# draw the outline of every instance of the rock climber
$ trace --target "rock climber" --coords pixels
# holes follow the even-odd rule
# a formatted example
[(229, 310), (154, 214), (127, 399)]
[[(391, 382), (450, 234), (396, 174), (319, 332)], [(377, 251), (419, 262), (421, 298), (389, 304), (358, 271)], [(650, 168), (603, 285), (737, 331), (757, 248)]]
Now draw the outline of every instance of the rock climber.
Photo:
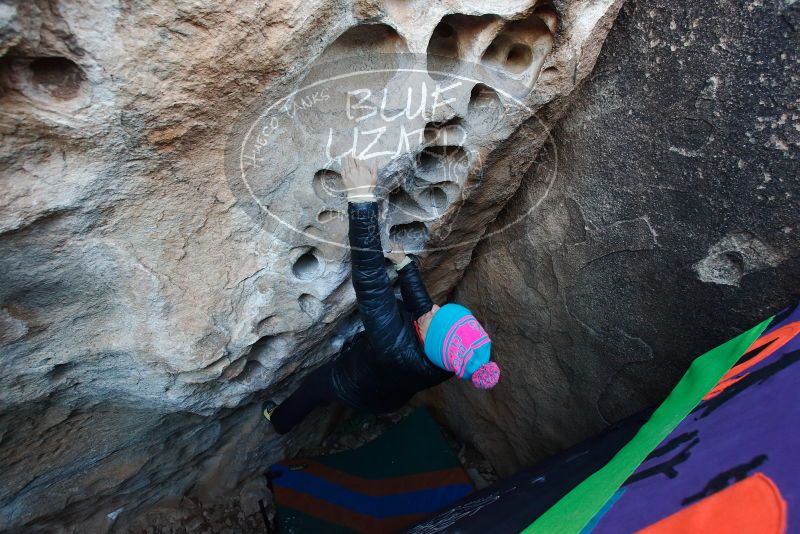
[[(401, 407), (417, 392), (437, 385), (453, 376), (469, 380), (478, 389), (490, 389), (498, 383), (500, 371), (496, 363), (490, 361), (491, 341), (484, 329), (467, 308), (451, 302), (440, 307), (433, 303), (426, 289), (415, 261), (396, 248), (384, 254), (380, 239), (378, 199), (374, 194), (378, 179), (377, 165), (347, 156), (342, 163), (342, 177), (347, 194), (353, 284), (364, 329), (343, 346), (337, 357), (311, 372), (296, 391), (278, 405), (271, 399), (264, 403), (262, 412), (279, 434), (287, 433), (319, 405), (338, 400), (352, 407), (378, 413), (393, 411)], [(398, 273), (402, 302), (397, 301), (386, 270), (384, 256), (390, 259)]]

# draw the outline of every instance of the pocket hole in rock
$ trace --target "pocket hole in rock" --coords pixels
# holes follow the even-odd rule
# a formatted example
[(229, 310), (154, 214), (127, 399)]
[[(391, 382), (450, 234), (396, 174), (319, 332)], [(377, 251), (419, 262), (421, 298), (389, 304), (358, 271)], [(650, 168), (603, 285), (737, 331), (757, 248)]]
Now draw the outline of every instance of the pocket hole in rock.
[(318, 258), (315, 249), (312, 249), (299, 257), (294, 263), (292, 267), (292, 271), (295, 277), (301, 280), (311, 280), (319, 276), (322, 270), (322, 263)]
[(292, 333), (287, 331), (279, 334), (268, 334), (261, 337), (252, 345), (248, 355), (248, 360), (252, 361), (254, 360), (259, 362), (268, 367), (270, 363), (283, 358), (289, 354), (291, 348), (291, 344), (294, 338)]
[(298, 303), (301, 310), (307, 315), (313, 319), (315, 319), (323, 312), (324, 305), (321, 301), (311, 294), (305, 293), (299, 296)]
[(388, 211), (393, 218), (396, 214), (401, 213), (408, 217), (419, 218), (428, 218), (429, 215), (422, 206), (417, 203), (411, 195), (401, 188), (397, 188), (388, 197)]
[(503, 113), (503, 103), (496, 91), (484, 84), (478, 83), (472, 89), (467, 111), (467, 120), (473, 130), (477, 133), (487, 133), (492, 130), (497, 123), (502, 119)]
[(544, 6), (525, 19), (509, 21), (483, 53), (482, 61), (500, 73), (512, 76), (521, 81), (526, 88), (530, 88), (539, 76), (542, 65), (553, 46), (553, 29), (557, 24), (557, 13), (549, 6)]
[(394, 243), (400, 243), (406, 252), (419, 252), (423, 249), (429, 234), (427, 227), (421, 222), (415, 221), (409, 223), (399, 224), (392, 226), (389, 231), (390, 241)]
[(548, 67), (543, 70), (541, 75), (539, 76), (542, 78), (546, 78), (554, 76), (558, 73), (558, 69), (555, 67)]
[(76, 97), (85, 79), (84, 72), (73, 62), (63, 57), (47, 57), (33, 60), (29, 65), (32, 75), (32, 80), (35, 85), (41, 88), (55, 98), (64, 99), (70, 99)]
[(346, 191), (342, 177), (339, 173), (327, 169), (323, 169), (316, 172), (312, 182), (312, 186), (316, 195), (323, 200), (340, 199), (346, 197)]
[(463, 125), (463, 120), (459, 117), (453, 117), (445, 122), (430, 122), (426, 124), (423, 133), (425, 144), (444, 145), (462, 145), (466, 141), (467, 135), (466, 129)]
[(346, 58), (351, 58), (356, 55), (375, 54), (400, 54), (408, 52), (405, 40), (395, 29), (386, 24), (373, 24), (365, 23), (350, 28), (341, 35), (326, 49), (321, 58), (325, 61), (335, 61)]
[(231, 379), (232, 382), (249, 384), (257, 382), (263, 382), (267, 375), (267, 368), (257, 361), (253, 360), (248, 360), (241, 372)]
[(325, 224), (333, 222), (340, 222), (345, 220), (346, 218), (345, 214), (339, 211), (335, 210), (324, 210), (317, 215), (317, 221), (320, 223)]
[(482, 60), (496, 67), (500, 64), (499, 58), (502, 52), (501, 47), (497, 39), (488, 46), (483, 55)]
[(426, 181), (449, 181), (461, 183), (466, 175), (469, 164), (469, 160), (466, 153), (462, 147), (454, 146), (430, 146), (422, 150), (417, 156), (416, 163), (418, 175)]
[(547, 26), (550, 33), (555, 34), (557, 30), (558, 20), (558, 14), (555, 8), (550, 4), (546, 4), (539, 7), (535, 10), (534, 15), (540, 19)]
[(6, 58), (2, 64), (2, 74), (4, 90), (13, 89), (29, 97), (41, 100), (60, 101), (70, 101), (86, 93), (87, 79), (83, 71), (75, 62), (63, 57), (40, 57), (38, 58)]
[(479, 83), (473, 87), (470, 96), (470, 100), (468, 106), (468, 114), (473, 112), (478, 108), (496, 108), (502, 103), (499, 96), (495, 90), (483, 84)]
[(745, 275), (745, 263), (743, 253), (733, 250), (731, 251), (726, 251), (718, 256), (716, 264), (717, 272), (721, 277), (729, 280), (738, 282)]
[[(315, 63), (319, 65), (328, 64), (334, 68), (339, 61), (351, 61), (357, 57), (359, 62), (359, 68), (366, 70), (374, 69), (370, 76), (377, 87), (389, 82), (397, 73), (396, 69), (403, 67), (408, 61), (407, 55), (408, 49), (405, 39), (391, 26), (381, 23), (376, 24), (362, 23), (348, 29), (329, 45)], [(306, 85), (307, 81), (300, 85)]]
[(429, 73), (433, 79), (437, 80), (448, 77), (448, 73), (458, 71), (461, 67), (456, 60), (461, 59), (471, 60), (474, 53), (472, 49), (479, 40), (479, 35), (499, 18), (494, 15), (483, 15), (479, 16), (458, 14), (450, 14), (443, 17), (433, 32), (427, 46), (427, 66)]
[(446, 208), (448, 203), (448, 195), (441, 187), (435, 186), (424, 189), (420, 197), (423, 206), (439, 211), (440, 211)]
[(523, 72), (532, 62), (532, 52), (530, 46), (518, 43), (512, 46), (507, 53), (506, 62), (506, 68), (512, 72), (517, 73)]
[(448, 23), (442, 21), (435, 28), (428, 45), (428, 54), (432, 55), (455, 58), (458, 58), (458, 42), (455, 29)]
[(435, 171), (439, 163), (438, 159), (434, 153), (427, 149), (420, 152), (417, 156), (416, 165), (418, 170), (422, 173), (430, 173)]
[(247, 363), (247, 356), (238, 359), (233, 362), (226, 367), (221, 375), (223, 379), (228, 380), (236, 379), (235, 378), (240, 375), (245, 368)]
[(46, 375), (49, 380), (53, 382), (57, 382), (62, 380), (68, 373), (75, 364), (69, 363), (63, 363), (59, 364), (56, 364)]

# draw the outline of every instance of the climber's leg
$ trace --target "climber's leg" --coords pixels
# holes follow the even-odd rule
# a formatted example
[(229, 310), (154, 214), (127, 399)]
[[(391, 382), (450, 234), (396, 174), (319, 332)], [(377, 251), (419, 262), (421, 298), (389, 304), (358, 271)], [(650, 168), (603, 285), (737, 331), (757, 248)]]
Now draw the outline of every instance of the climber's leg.
[(310, 373), (303, 381), (299, 388), (272, 411), (268, 418), (278, 434), (284, 434), (288, 432), (318, 406), (336, 400), (337, 396), (333, 384), (331, 372), (333, 362), (329, 362)]

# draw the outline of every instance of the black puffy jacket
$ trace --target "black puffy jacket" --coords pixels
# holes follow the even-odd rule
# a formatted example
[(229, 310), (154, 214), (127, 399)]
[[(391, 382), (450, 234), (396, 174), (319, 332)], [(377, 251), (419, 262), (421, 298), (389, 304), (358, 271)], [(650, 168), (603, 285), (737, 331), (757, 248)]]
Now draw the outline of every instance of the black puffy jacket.
[(399, 271), (400, 286), (405, 310), (400, 309), (389, 281), (381, 245), (377, 202), (350, 203), (348, 207), (353, 283), (360, 313), (365, 329), (346, 345), (333, 365), (332, 378), (339, 397), (352, 406), (377, 412), (394, 410), (406, 403), (416, 392), (436, 385), (451, 377), (452, 373), (434, 366), (427, 358), (411, 321), (430, 310), (433, 304), (427, 292), (416, 264), (412, 262)]

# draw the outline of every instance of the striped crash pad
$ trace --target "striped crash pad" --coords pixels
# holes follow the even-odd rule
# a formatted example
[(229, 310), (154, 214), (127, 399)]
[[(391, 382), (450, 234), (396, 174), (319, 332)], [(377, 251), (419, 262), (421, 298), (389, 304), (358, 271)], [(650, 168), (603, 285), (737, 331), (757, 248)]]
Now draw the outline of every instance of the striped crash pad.
[(473, 491), (469, 479), (430, 415), (423, 409), (418, 409), (376, 439), (354, 450), (323, 456), (285, 460), (271, 466), (269, 476), (277, 507), (276, 517), (278, 529), (282, 534), (297, 533), (396, 532), (445, 508)]

